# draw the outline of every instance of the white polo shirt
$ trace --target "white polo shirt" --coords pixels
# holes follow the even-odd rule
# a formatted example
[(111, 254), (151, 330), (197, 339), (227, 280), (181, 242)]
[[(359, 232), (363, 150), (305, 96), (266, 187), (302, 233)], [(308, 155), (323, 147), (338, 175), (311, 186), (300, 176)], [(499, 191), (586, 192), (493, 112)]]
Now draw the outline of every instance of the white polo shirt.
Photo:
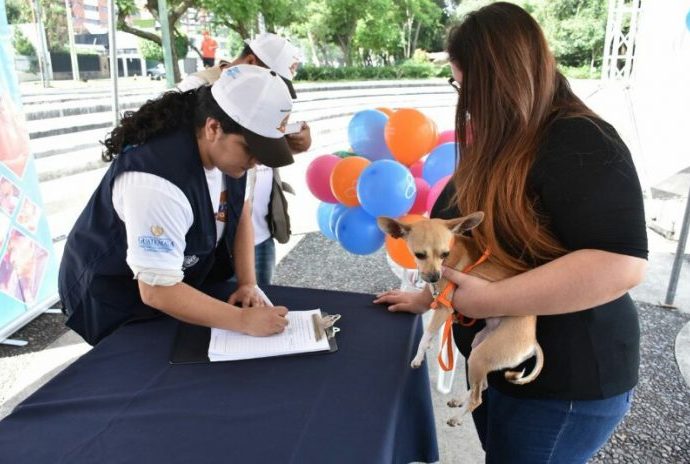
[[(126, 261), (136, 278), (150, 285), (173, 285), (181, 281), (184, 276), (182, 270), (186, 245), (185, 238), (194, 220), (194, 213), (188, 199), (177, 186), (162, 177), (147, 173), (134, 171), (129, 171), (119, 175), (115, 180), (112, 193), (113, 206), (120, 219), (125, 223), (127, 238), (127, 254)], [(219, 169), (204, 169), (210, 198), (216, 218), (216, 244), (222, 238), (227, 220), (226, 201), (227, 190), (224, 177)], [(168, 248), (157, 247), (153, 249), (139, 243), (139, 237), (149, 235), (153, 223), (164, 230), (166, 237), (170, 239)]]

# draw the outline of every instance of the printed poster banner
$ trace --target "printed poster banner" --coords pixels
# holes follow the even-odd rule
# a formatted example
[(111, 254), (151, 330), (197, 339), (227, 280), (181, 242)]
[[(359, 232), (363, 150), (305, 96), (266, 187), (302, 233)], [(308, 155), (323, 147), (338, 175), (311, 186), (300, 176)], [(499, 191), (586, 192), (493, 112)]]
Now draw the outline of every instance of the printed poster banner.
[(57, 291), (57, 271), (58, 265), (52, 245), (52, 240), (41, 199), (35, 162), (29, 148), (29, 138), (21, 106), (20, 95), (14, 67), (14, 53), (5, 8), (5, 0), (0, 0), (0, 342), (58, 300)]

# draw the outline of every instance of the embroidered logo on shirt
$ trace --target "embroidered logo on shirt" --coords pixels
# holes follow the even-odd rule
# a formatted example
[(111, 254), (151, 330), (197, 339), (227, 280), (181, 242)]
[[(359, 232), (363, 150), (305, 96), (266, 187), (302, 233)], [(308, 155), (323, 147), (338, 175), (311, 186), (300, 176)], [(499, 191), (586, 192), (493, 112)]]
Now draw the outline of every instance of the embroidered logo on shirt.
[(152, 236), (143, 235), (138, 237), (138, 245), (146, 251), (155, 252), (171, 252), (174, 248), (174, 243), (172, 239), (168, 238)]
[(152, 234), (157, 237), (161, 236), (164, 232), (164, 231), (163, 227), (156, 225), (152, 225), (150, 229)]
[(224, 73), (225, 75), (230, 77), (234, 79), (238, 77), (238, 76), (241, 72), (240, 68), (236, 67), (232, 67), (227, 69)]
[(193, 266), (199, 262), (199, 260), (198, 256), (194, 255), (190, 255), (188, 256), (184, 256), (182, 268), (183, 271)]

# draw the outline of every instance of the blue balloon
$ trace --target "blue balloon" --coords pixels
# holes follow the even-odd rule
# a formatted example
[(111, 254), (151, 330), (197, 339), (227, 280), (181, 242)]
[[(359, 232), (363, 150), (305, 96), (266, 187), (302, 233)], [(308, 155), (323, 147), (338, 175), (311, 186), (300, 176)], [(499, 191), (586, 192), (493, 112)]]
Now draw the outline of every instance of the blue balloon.
[(690, 12), (689, 10), (686, 16), (686, 26), (689, 31), (690, 29)]
[(384, 133), (385, 127), (388, 121), (388, 116), (383, 112), (376, 110), (365, 110), (356, 113), (349, 122), (348, 131), (348, 137), (349, 143), (355, 153), (372, 161), (383, 159), (394, 159), (385, 141)]
[(349, 208), (344, 205), (340, 203), (335, 204), (329, 219), (329, 227), (333, 234), (337, 240), (337, 224), (342, 215), (346, 212)]
[(347, 210), (341, 217), (337, 224), (336, 234), (340, 243), (345, 250), (352, 253), (362, 255), (370, 254), (382, 247), (385, 237), (384, 233), (379, 229), (375, 218), (368, 214), (360, 207), (355, 207)]
[(432, 186), (436, 184), (441, 178), (453, 174), (457, 166), (455, 156), (455, 143), (445, 143), (436, 147), (427, 158), (423, 166), (422, 177)]
[(416, 185), (410, 170), (398, 162), (390, 160), (381, 160), (372, 163), (363, 170), (357, 182), (357, 195), (363, 209), (372, 216), (376, 217), (380, 216), (399, 217), (407, 213), (413, 206), (416, 196)]
[(317, 210), (317, 220), (320, 231), (329, 239), (336, 240), (335, 232), (330, 228), (330, 218), (333, 211), (336, 205), (331, 203), (321, 202)]

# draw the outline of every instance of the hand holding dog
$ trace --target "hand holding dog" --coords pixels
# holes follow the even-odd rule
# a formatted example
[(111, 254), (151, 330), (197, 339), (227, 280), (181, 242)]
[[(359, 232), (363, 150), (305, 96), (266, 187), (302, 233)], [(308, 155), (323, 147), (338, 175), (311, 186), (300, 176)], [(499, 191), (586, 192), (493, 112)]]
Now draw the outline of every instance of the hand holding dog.
[(490, 287), (492, 282), (443, 266), (442, 269), (442, 277), (456, 284), (457, 288), (454, 293), (452, 299), (453, 308), (458, 312), (468, 317), (482, 319), (499, 315), (491, 313), (491, 306), (487, 298), (491, 292)]
[(430, 307), (432, 301), (432, 297), (430, 293), (427, 289), (421, 292), (405, 292), (397, 289), (387, 291), (377, 294), (377, 298), (373, 302), (376, 304), (384, 304), (388, 305), (388, 310), (392, 312), (407, 312), (417, 314), (425, 313)]

